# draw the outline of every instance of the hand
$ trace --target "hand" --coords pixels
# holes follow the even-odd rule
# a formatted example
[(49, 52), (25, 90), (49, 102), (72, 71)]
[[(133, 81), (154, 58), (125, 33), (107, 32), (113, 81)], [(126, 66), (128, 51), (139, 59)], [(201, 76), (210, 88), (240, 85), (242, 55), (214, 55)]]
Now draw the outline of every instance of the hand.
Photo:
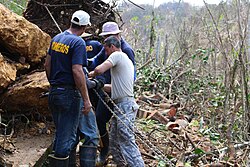
[(82, 109), (82, 113), (85, 115), (86, 115), (90, 112), (92, 108), (92, 104), (91, 104), (90, 100), (84, 100), (84, 105)]
[(105, 84), (103, 90), (108, 93), (111, 93), (111, 84)]
[(92, 71), (88, 73), (88, 76), (91, 78), (96, 77), (94, 75), (94, 71)]
[(94, 88), (94, 89), (98, 90), (104, 87), (104, 84), (102, 80), (98, 79), (90, 79), (93, 80), (96, 84)]

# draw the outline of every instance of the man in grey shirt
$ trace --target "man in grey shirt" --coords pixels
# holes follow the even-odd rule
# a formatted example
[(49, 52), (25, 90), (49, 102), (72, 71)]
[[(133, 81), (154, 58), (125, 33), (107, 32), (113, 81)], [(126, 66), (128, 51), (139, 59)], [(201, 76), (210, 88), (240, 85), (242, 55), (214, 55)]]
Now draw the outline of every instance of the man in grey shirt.
[(110, 144), (110, 151), (113, 157), (114, 162), (119, 166), (125, 166), (127, 165), (131, 167), (144, 167), (144, 162), (141, 156), (141, 154), (135, 140), (134, 132), (133, 131), (134, 123), (138, 109), (138, 106), (135, 101), (133, 92), (134, 76), (134, 68), (133, 64), (126, 54), (121, 51), (121, 45), (119, 39), (113, 36), (111, 36), (104, 40), (104, 47), (107, 55), (110, 57), (100, 65), (95, 68), (95, 70), (89, 73), (89, 77), (94, 77), (103, 73), (109, 69), (111, 69), (111, 97), (119, 108), (114, 108), (114, 110), (116, 117), (113, 117), (111, 121)]

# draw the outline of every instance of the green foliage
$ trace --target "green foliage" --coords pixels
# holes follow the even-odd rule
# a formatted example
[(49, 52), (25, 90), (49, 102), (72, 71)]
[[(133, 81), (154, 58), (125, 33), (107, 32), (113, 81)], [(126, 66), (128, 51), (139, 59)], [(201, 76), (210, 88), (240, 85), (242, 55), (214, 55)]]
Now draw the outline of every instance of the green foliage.
[(195, 120), (193, 120), (190, 124), (190, 126), (199, 127), (199, 121)]
[(192, 167), (191, 162), (185, 162), (184, 167)]
[(146, 67), (138, 71), (137, 72), (137, 77), (139, 81), (136, 85), (137, 89), (139, 86), (141, 89), (141, 91), (148, 91), (152, 90), (152, 86), (155, 84), (156, 84), (158, 89), (161, 90), (165, 89), (168, 87), (167, 83), (168, 83), (171, 77), (169, 74), (169, 73), (163, 71), (162, 68), (156, 67)]
[(138, 21), (139, 17), (137, 16), (133, 16), (135, 17), (131, 18), (131, 22), (135, 22)]
[(202, 88), (204, 85), (204, 81), (202, 79), (198, 78), (194, 77), (196, 78), (193, 78), (192, 81), (191, 79), (189, 83), (187, 83), (187, 91), (192, 92), (199, 92), (197, 91), (204, 89)]
[(224, 94), (220, 95), (218, 93), (215, 97), (210, 99), (210, 103), (211, 103), (213, 107), (219, 107), (223, 106), (224, 98), (225, 100), (225, 95)]
[(15, 13), (19, 15), (22, 15), (23, 12), (26, 7), (27, 0), (0, 0), (1, 5), (2, 4)]
[(197, 147), (194, 151), (194, 153), (200, 155), (200, 154), (204, 154), (205, 153), (202, 149), (198, 148)]
[(207, 128), (207, 127), (203, 129), (200, 129), (200, 133), (205, 136), (208, 136), (209, 137), (211, 141), (216, 142), (221, 139), (220, 136), (221, 135), (212, 129), (214, 128), (209, 127), (211, 128)]
[(140, 122), (141, 122), (140, 126), (143, 130), (143, 131), (147, 132), (151, 131), (151, 130), (156, 128), (157, 126), (157, 130), (163, 130), (163, 132), (166, 128), (166, 125), (160, 124), (158, 123), (160, 122), (150, 119), (141, 119)]
[(198, 59), (203, 61), (203, 63), (207, 63), (207, 62), (209, 58), (210, 53), (215, 51), (213, 50), (215, 49), (198, 49), (194, 52), (196, 53), (192, 55), (192, 59), (198, 58)]
[(225, 14), (221, 14), (219, 18), (220, 21), (223, 21), (225, 16), (223, 15)]
[[(249, 61), (247, 52), (248, 46), (240, 41), (239, 35), (245, 36), (243, 32), (244, 26), (239, 27), (238, 24), (244, 25), (244, 18), (247, 17), (248, 11), (244, 6), (249, 6), (249, 2), (243, 1), (241, 5), (237, 4), (235, 0), (228, 3), (222, 3), (218, 6), (214, 5), (208, 5), (207, 7), (191, 8), (181, 3), (171, 7), (170, 3), (155, 9), (155, 15), (157, 23), (154, 30), (161, 41), (161, 50), (160, 54), (166, 54), (159, 58), (166, 57), (167, 66), (171, 64), (171, 67), (156, 67), (151, 64), (138, 71), (138, 79), (136, 83), (136, 90), (140, 92), (147, 91), (152, 91), (152, 85), (157, 85), (157, 92), (161, 92), (172, 100), (179, 100), (183, 107), (182, 113), (189, 112), (196, 118), (203, 118), (202, 121), (193, 122), (194, 125), (200, 128), (202, 134), (207, 137), (215, 144), (226, 145), (226, 134), (230, 127), (233, 142), (243, 138), (247, 134), (240, 129), (246, 129), (248, 119), (247, 112), (244, 107), (250, 99), (249, 93), (245, 96), (244, 91), (250, 91), (244, 88), (243, 78), (247, 80), (247, 87), (249, 87)], [(151, 10), (147, 10), (138, 20), (138, 36), (140, 39), (137, 43), (137, 49), (140, 48), (142, 53), (148, 53), (149, 48), (150, 20), (152, 19)], [(239, 109), (235, 107), (241, 102), (244, 103)], [(202, 150), (196, 150), (196, 154), (203, 154)], [(143, 55), (138, 59), (140, 60), (146, 55)], [(236, 17), (239, 22), (234, 22)], [(167, 52), (162, 51), (167, 47)], [(241, 55), (243, 62), (241, 62)], [(244, 68), (246, 71), (244, 75)]]
[(157, 165), (157, 167), (165, 167), (166, 165), (167, 164), (163, 161), (159, 161)]

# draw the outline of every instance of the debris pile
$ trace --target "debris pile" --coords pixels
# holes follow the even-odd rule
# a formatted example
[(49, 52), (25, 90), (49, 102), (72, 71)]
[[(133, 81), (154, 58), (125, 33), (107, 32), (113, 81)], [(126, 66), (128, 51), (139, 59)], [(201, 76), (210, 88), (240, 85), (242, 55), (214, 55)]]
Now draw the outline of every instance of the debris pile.
[(69, 26), (71, 17), (73, 13), (77, 10), (83, 10), (90, 14), (91, 20), (92, 25), (86, 31), (93, 34), (99, 34), (102, 26), (104, 22), (111, 21), (115, 21), (118, 14), (114, 12), (113, 8), (115, 7), (105, 3), (101, 0), (74, 0), (60, 1), (60, 3), (56, 0), (29, 0), (27, 7), (23, 14), (24, 17), (31, 22), (39, 26), (42, 30), (48, 34), (53, 37), (61, 31), (66, 30)]
[[(144, 160), (147, 167), (164, 166), (184, 167), (185, 166), (240, 166), (242, 158), (246, 156), (246, 152), (250, 143), (247, 142), (232, 146), (235, 150), (235, 157), (230, 157), (226, 161), (223, 157), (227, 154), (230, 147), (223, 147), (225, 141), (220, 141), (220, 134), (207, 126), (201, 121), (195, 119), (192, 114), (187, 115), (184, 107), (180, 103), (171, 101), (159, 93), (153, 95), (148, 92), (143, 92), (145, 93), (137, 98), (137, 102), (140, 106), (138, 114), (139, 119), (136, 123), (137, 128), (146, 134), (147, 138), (142, 141), (138, 139), (138, 133), (137, 136), (137, 141)], [(147, 139), (158, 149), (161, 150), (163, 159), (156, 155), (157, 150), (147, 146)]]

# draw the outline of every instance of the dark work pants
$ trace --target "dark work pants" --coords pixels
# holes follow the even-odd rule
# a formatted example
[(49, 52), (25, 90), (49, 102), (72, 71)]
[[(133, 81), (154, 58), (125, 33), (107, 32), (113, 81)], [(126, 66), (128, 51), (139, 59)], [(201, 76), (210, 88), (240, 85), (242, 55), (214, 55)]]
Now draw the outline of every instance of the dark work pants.
[[(112, 114), (103, 103), (99, 98), (97, 105), (96, 112), (96, 117), (97, 125), (99, 130), (100, 136), (106, 135), (105, 134), (107, 131), (106, 124), (108, 123), (112, 116)], [(112, 109), (113, 109), (113, 105), (110, 103), (108, 103), (109, 107)], [(104, 99), (105, 96), (104, 95), (100, 93), (101, 97)]]

